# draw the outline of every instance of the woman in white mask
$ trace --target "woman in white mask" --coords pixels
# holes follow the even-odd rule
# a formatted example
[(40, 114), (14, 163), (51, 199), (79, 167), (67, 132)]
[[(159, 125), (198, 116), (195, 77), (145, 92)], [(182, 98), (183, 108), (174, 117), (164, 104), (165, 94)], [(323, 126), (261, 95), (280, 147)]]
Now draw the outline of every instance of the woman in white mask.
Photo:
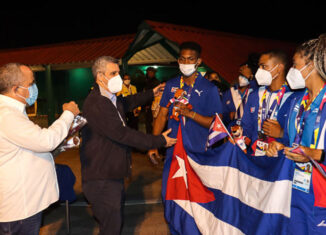
[(267, 152), (268, 156), (275, 156), (279, 150), (284, 149), (284, 154), (288, 159), (293, 160), (294, 176), (292, 186), (292, 192), (291, 213), (289, 230), (289, 234), (326, 234), (326, 183), (325, 141), (325, 132), (326, 108), (324, 104), (326, 101), (326, 36), (325, 34), (316, 39), (311, 40), (298, 47), (293, 57), (293, 66), (289, 71), (286, 78), (291, 88), (295, 90), (305, 88), (296, 99), (292, 100), (289, 110), (288, 132), (289, 142), (287, 146), (276, 142), (271, 143)]

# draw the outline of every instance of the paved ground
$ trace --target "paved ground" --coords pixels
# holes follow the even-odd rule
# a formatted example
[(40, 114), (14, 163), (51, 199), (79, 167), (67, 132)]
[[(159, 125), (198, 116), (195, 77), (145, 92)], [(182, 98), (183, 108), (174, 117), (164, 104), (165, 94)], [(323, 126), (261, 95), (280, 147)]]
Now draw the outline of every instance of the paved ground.
[[(163, 213), (163, 206), (161, 203), (161, 177), (163, 165), (161, 162), (156, 168), (151, 164), (143, 152), (133, 152), (133, 171), (132, 178), (126, 181), (126, 193), (125, 222), (122, 235), (132, 234), (151, 235), (156, 234), (161, 235), (169, 234)], [(81, 186), (79, 152), (78, 148), (63, 153), (55, 159), (56, 163), (69, 165), (76, 177), (76, 181), (74, 188), (77, 195), (77, 201), (70, 205), (71, 223), (71, 234), (86, 235), (98, 234), (98, 227), (92, 216), (91, 209), (83, 197)], [(65, 215), (65, 205), (57, 203), (46, 210), (43, 217), (43, 225), (39, 235), (66, 234)]]

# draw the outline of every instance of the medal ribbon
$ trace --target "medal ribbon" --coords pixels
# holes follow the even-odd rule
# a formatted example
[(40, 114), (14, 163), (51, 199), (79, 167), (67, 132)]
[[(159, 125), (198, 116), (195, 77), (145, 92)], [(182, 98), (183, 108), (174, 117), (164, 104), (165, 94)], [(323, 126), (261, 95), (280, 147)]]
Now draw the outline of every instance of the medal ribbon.
[[(307, 104), (309, 97), (308, 89), (307, 88), (302, 99), (296, 119), (295, 126), (297, 131), (294, 142), (295, 145), (300, 145), (303, 133), (306, 120), (311, 112), (311, 106), (310, 104), (307, 108)], [(310, 148), (311, 148), (315, 149), (317, 145), (320, 128), (320, 122), (322, 110), (324, 105), (326, 101), (326, 93), (325, 93), (319, 106), (319, 108), (315, 122), (314, 127), (314, 129), (311, 141)], [(310, 103), (313, 103), (316, 98), (317, 98), (319, 94), (325, 87), (326, 83), (325, 83), (323, 87), (320, 90), (318, 94), (314, 100)]]
[(282, 86), (278, 91), (276, 97), (275, 97), (273, 102), (268, 111), (267, 113), (267, 107), (270, 102), (270, 97), (271, 99), (272, 94), (268, 97), (268, 101), (266, 101), (267, 99), (266, 100), (267, 89), (265, 89), (265, 90), (262, 97), (262, 108), (260, 118), (258, 118), (258, 131), (261, 131), (262, 129), (262, 124), (265, 120), (270, 118), (275, 108), (275, 113), (277, 112), (280, 107), (281, 102), (286, 91), (287, 85), (287, 83), (286, 83), (282, 85)]
[(241, 113), (241, 108), (243, 113), (243, 108), (246, 103), (247, 99), (247, 97), (249, 93), (250, 86), (247, 88), (246, 88), (245, 92), (241, 100), (241, 102), (239, 106), (236, 111), (236, 119), (240, 119), (242, 118)]

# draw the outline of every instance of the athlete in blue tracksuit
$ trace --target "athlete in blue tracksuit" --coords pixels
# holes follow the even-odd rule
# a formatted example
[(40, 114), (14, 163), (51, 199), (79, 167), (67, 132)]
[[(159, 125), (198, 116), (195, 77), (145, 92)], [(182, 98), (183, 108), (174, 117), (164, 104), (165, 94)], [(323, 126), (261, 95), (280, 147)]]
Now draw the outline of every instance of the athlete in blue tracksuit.
[(258, 68), (259, 55), (255, 53), (251, 53), (248, 57), (247, 61), (240, 65), (238, 83), (223, 93), (222, 98), (223, 107), (224, 111), (223, 116), (223, 121), (226, 126), (231, 126), (235, 124), (241, 120), (243, 114), (243, 110), (248, 99), (250, 93), (259, 87), (254, 76)]
[[(324, 104), (326, 101), (326, 70), (325, 66), (326, 60), (326, 35), (322, 35), (318, 39), (309, 41), (301, 45), (296, 51), (293, 58), (293, 66), (287, 75), (287, 79), (291, 88), (296, 89), (306, 88), (301, 94), (291, 101), (289, 108), (287, 133), (288, 131), (289, 145), (284, 145), (277, 142), (271, 143), (267, 152), (267, 156), (272, 156), (278, 151), (283, 149), (287, 158), (293, 160), (293, 178), (292, 189), (291, 212), (288, 234), (303, 235), (322, 234), (326, 234), (326, 164), (324, 151), (326, 143), (325, 132), (326, 108)], [(313, 161), (306, 156), (310, 156), (314, 161)], [(325, 173), (324, 177), (321, 172)]]
[(287, 107), (291, 99), (295, 97), (297, 93), (293, 93), (288, 86), (285, 80), (285, 70), (287, 62), (284, 52), (280, 51), (270, 51), (262, 54), (259, 60), (259, 68), (256, 74), (257, 83), (263, 85), (250, 94), (242, 116), (241, 125), (243, 128), (243, 135), (251, 139), (251, 148), (249, 148), (248, 153), (254, 156), (264, 156), (269, 143), (275, 139), (282, 142), (288, 139), (284, 130), (286, 123)]

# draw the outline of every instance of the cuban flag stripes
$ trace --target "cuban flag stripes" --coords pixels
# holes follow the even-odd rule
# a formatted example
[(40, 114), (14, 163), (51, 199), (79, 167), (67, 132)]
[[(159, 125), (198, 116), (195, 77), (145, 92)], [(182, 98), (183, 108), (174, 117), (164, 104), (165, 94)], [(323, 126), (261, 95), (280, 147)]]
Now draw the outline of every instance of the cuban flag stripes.
[(218, 147), (202, 153), (193, 153), (187, 150), (186, 146), (190, 144), (187, 136), (182, 135), (182, 126), (180, 124), (177, 137), (178, 141), (174, 148), (173, 155), (165, 164), (163, 175), (163, 184), (162, 191), (165, 210), (165, 217), (169, 225), (172, 234), (224, 234), (228, 235), (239, 234), (286, 234), (287, 226), (290, 215), (290, 211), (293, 169), (293, 164), (280, 153), (278, 158), (254, 157), (247, 156), (239, 147), (228, 142)]
[(220, 140), (228, 136), (230, 136), (230, 138), (232, 138), (229, 133), (226, 127), (225, 127), (218, 114), (216, 114), (214, 120), (213, 120), (209, 130), (209, 133), (207, 142), (206, 149), (216, 143)]

